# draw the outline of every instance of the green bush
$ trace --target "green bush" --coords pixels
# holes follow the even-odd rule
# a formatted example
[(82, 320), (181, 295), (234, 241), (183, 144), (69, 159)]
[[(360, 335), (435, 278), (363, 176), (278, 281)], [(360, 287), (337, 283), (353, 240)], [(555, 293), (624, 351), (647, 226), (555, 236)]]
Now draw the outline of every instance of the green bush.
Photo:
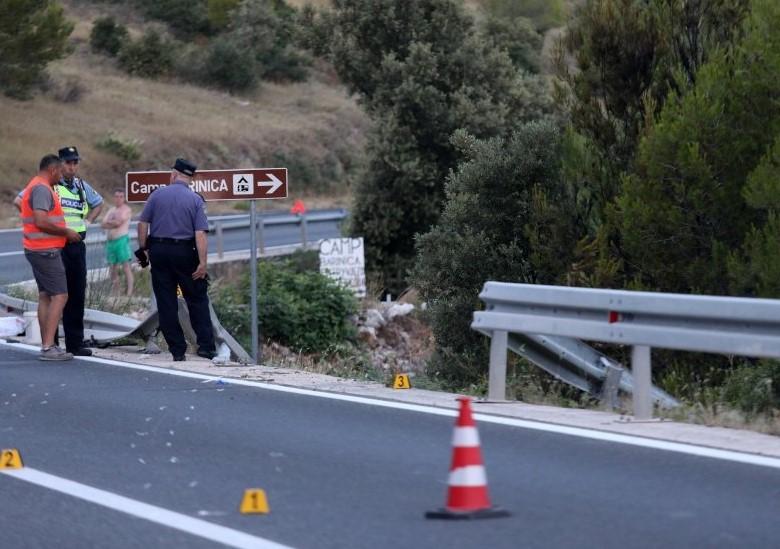
[(237, 7), (241, 0), (207, 0), (207, 16), (210, 28), (217, 31), (224, 29), (229, 24), (231, 12)]
[(780, 410), (780, 362), (767, 360), (754, 364), (746, 365), (733, 370), (730, 374), (723, 388), (723, 400), (729, 404), (751, 415), (766, 413), (770, 413), (774, 410)]
[(206, 57), (203, 68), (204, 76), (210, 83), (231, 92), (243, 91), (253, 88), (256, 82), (257, 66), (251, 53), (234, 42), (216, 39), (208, 47), (206, 51)]
[(141, 157), (141, 153), (140, 149), (141, 141), (133, 139), (127, 139), (112, 132), (107, 135), (101, 140), (96, 143), (97, 148), (110, 153), (126, 161), (131, 162), (137, 160)]
[(128, 39), (128, 31), (125, 26), (117, 23), (113, 17), (108, 16), (96, 19), (90, 34), (90, 45), (93, 52), (103, 52), (113, 57), (117, 55), (122, 47)]
[(231, 41), (237, 48), (254, 59), (253, 68), (262, 79), (277, 81), (300, 81), (305, 80), (310, 62), (309, 58), (295, 46), (299, 28), (297, 12), (282, 1), (269, 2), (264, 0), (243, 0), (231, 13), (231, 20), (227, 33), (221, 35), (221, 39)]
[(179, 38), (190, 37), (194, 33), (206, 33), (210, 31), (208, 2), (204, 0), (136, 0), (148, 17), (154, 18), (167, 24)]
[(130, 74), (145, 77), (156, 77), (165, 75), (170, 73), (173, 67), (174, 61), (173, 43), (163, 37), (156, 30), (147, 30), (140, 39), (128, 41), (121, 49), (118, 56), (119, 66)]
[(414, 236), (427, 231), (438, 219), (445, 198), (444, 185), (447, 175), (457, 164), (457, 153), (450, 140), (453, 132), (461, 128), (481, 139), (506, 134), (524, 121), (550, 113), (551, 107), (541, 86), (529, 86), (529, 79), (520, 74), (507, 54), (478, 33), (473, 21), (460, 2), (445, 0), (420, 0), (416, 2), (376, 2), (372, 0), (337, 0), (329, 21), (332, 38), (330, 57), (337, 72), (349, 90), (358, 94), (373, 122), (367, 149), (367, 169), (355, 186), (351, 233), (366, 238), (366, 261), (390, 293), (399, 294), (407, 285), (407, 272), (414, 259)]
[(486, 374), (489, 339), (469, 328), (473, 312), (480, 308), (479, 293), (486, 280), (551, 284), (561, 283), (570, 264), (581, 226), (575, 216), (576, 210), (572, 194), (560, 178), (562, 141), (558, 129), (549, 122), (529, 122), (507, 139), (478, 140), (459, 131), (453, 141), (467, 157), (447, 181), (447, 200), (438, 224), (427, 233), (416, 237), (417, 258), (412, 280), (429, 306), (433, 331), (437, 346), (431, 373), (452, 387), (461, 387), (478, 382)]
[[(303, 257), (296, 262), (259, 262), (258, 267), (258, 298), (259, 328), (262, 339), (274, 341), (300, 352), (321, 352), (354, 336), (354, 328), (348, 318), (357, 312), (357, 302), (351, 291), (342, 287), (332, 280), (316, 271), (301, 271)], [(238, 285), (224, 287), (213, 297), (213, 304), (223, 325), (230, 333), (239, 334), (239, 342), (248, 343), (251, 329), (249, 318), (249, 277), (247, 273)]]
[(489, 17), (484, 24), (483, 33), (488, 41), (492, 43), (497, 47), (506, 51), (515, 66), (531, 73), (538, 73), (540, 69), (540, 59), (543, 42), (543, 36), (537, 32), (530, 20), (522, 17), (511, 19)]

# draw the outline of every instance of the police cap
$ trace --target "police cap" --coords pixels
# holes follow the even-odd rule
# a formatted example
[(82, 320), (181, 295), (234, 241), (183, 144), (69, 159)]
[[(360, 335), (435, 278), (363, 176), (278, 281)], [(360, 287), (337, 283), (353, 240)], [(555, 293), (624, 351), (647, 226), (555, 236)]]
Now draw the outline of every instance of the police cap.
[(185, 175), (189, 176), (193, 176), (196, 170), (196, 166), (190, 162), (182, 158), (178, 158), (172, 168), (177, 171)]
[(63, 161), (80, 160), (80, 157), (77, 148), (73, 146), (70, 146), (59, 149), (58, 154), (59, 158)]

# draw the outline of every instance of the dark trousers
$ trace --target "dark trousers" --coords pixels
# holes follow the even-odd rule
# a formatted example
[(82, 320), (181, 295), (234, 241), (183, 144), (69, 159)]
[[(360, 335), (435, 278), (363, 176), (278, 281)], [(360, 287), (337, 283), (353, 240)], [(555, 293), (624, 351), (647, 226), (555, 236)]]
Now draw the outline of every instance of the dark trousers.
[(210, 316), (207, 289), (208, 284), (205, 279), (193, 280), (192, 273), (196, 270), (198, 263), (197, 253), (193, 245), (158, 242), (154, 242), (149, 245), (152, 284), (157, 304), (160, 327), (172, 355), (177, 356), (184, 355), (187, 347), (183, 332), (178, 319), (177, 284), (181, 290), (188, 307), (191, 324), (195, 333), (199, 350), (215, 352), (216, 348)]
[(82, 241), (77, 243), (68, 243), (62, 250), (61, 255), (65, 270), (68, 295), (68, 299), (63, 311), (62, 321), (65, 337), (65, 346), (67, 350), (72, 351), (81, 348), (84, 343), (84, 320), (85, 296), (87, 283), (86, 252), (86, 244)]

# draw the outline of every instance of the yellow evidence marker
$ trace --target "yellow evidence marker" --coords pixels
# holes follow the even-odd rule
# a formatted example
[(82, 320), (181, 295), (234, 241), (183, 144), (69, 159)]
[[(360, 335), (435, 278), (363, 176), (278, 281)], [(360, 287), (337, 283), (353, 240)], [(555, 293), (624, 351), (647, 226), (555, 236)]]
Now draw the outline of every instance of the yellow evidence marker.
[(270, 512), (266, 496), (265, 491), (261, 489), (246, 489), (240, 507), (240, 514), (266, 514)]
[(0, 452), (0, 469), (18, 469), (23, 467), (23, 465), (19, 451), (16, 449), (2, 449)]
[(394, 379), (393, 389), (410, 389), (411, 385), (408, 374), (397, 374)]

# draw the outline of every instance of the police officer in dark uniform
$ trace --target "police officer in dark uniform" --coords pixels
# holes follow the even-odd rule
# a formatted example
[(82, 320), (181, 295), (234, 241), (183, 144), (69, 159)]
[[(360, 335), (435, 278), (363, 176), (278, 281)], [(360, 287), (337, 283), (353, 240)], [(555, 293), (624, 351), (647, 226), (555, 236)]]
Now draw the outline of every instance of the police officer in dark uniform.
[(185, 159), (177, 159), (171, 173), (170, 184), (154, 191), (149, 197), (139, 218), (138, 231), (139, 253), (145, 254), (151, 264), (152, 285), (157, 304), (160, 327), (175, 362), (185, 360), (186, 342), (178, 317), (177, 285), (181, 290), (189, 310), (190, 320), (197, 339), (198, 348), (197, 355), (209, 359), (217, 355), (210, 315), (207, 288), (207, 237), (208, 227), (204, 199), (191, 190), (189, 185), (197, 167)]

